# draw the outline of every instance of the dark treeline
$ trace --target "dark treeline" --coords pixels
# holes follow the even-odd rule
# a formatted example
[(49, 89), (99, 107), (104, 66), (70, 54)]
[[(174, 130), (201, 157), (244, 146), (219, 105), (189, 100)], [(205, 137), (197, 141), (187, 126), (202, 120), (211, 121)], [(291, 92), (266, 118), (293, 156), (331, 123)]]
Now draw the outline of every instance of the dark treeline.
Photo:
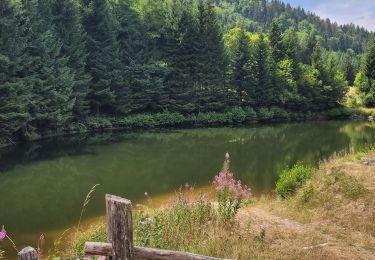
[(360, 66), (361, 52), (370, 33), (353, 25), (340, 26), (306, 12), (299, 8), (295, 9), (278, 1), (252, 0), (231, 1), (177, 0), (0, 0), (0, 131), (2, 136), (30, 137), (36, 133), (59, 130), (88, 118), (123, 117), (134, 114), (155, 113), (168, 111), (187, 115), (211, 112), (223, 112), (236, 108), (259, 111), (266, 108), (275, 107), (290, 111), (322, 111), (336, 107), (342, 102), (349, 85), (353, 84)]

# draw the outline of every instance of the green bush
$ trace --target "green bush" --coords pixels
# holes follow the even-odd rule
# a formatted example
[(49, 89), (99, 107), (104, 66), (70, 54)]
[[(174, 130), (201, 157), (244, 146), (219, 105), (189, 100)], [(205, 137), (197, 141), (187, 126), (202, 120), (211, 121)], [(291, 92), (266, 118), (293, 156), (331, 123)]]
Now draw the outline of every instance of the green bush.
[(240, 107), (235, 107), (228, 113), (230, 113), (229, 115), (231, 118), (233, 123), (236, 124), (241, 124), (245, 122), (246, 118), (246, 114), (244, 110)]
[(285, 198), (296, 193), (297, 190), (302, 187), (302, 186), (311, 176), (312, 172), (312, 168), (308, 166), (306, 166), (301, 163), (298, 163), (291, 168), (292, 169), (287, 169), (282, 172), (279, 179), (276, 184), (276, 190), (277, 194), (283, 198)]
[(258, 114), (258, 119), (262, 121), (267, 121), (273, 119), (274, 113), (273, 115), (273, 111), (267, 108), (260, 108)]
[(338, 118), (347, 117), (351, 115), (353, 111), (345, 107), (336, 107), (338, 108), (333, 108), (327, 111), (327, 116), (330, 118)]
[(182, 114), (175, 112), (164, 112), (162, 113), (158, 113), (154, 115), (154, 119), (157, 126), (174, 126), (182, 124), (186, 121), (186, 119)]
[(274, 119), (283, 120), (289, 120), (290, 118), (290, 117), (289, 113), (285, 110), (281, 108), (277, 107), (273, 107), (269, 110), (272, 112), (273, 116)]
[(87, 117), (85, 121), (85, 125), (90, 129), (99, 129), (112, 128), (112, 123), (110, 118), (98, 117)]
[(257, 120), (257, 114), (255, 110), (251, 107), (246, 107), (244, 110), (246, 118), (245, 119), (246, 122), (253, 122)]
[(375, 107), (375, 98), (373, 94), (371, 93), (367, 94), (363, 99), (363, 105), (366, 107)]

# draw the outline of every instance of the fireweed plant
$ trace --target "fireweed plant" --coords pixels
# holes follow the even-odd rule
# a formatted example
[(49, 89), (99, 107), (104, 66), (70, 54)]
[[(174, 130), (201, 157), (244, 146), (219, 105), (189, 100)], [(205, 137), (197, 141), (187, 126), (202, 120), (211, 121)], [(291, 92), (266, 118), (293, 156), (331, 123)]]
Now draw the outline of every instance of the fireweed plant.
[(218, 204), (218, 212), (221, 219), (226, 223), (233, 219), (236, 214), (243, 204), (249, 200), (251, 196), (251, 189), (241, 183), (241, 181), (234, 178), (234, 174), (230, 172), (230, 157), (229, 153), (226, 153), (222, 170), (218, 175), (214, 177), (214, 181), (213, 182), (217, 196)]

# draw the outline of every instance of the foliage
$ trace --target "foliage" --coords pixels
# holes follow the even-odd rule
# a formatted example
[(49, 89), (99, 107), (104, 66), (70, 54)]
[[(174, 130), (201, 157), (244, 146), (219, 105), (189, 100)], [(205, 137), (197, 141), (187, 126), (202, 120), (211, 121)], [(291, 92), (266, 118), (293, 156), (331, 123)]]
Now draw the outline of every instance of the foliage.
[[(106, 128), (113, 126), (126, 127), (163, 127), (191, 124), (206, 126), (222, 124), (238, 124), (254, 121), (256, 110), (260, 120), (286, 120), (290, 118), (285, 111), (321, 112), (337, 107), (344, 99), (348, 84), (355, 84), (363, 94), (364, 102), (368, 107), (373, 105), (374, 38), (364, 29), (349, 25), (340, 26), (297, 8), (293, 8), (279, 1), (253, 0), (239, 1), (219, 0), (215, 1), (195, 0), (156, 0), (117, 1), (93, 0), (78, 1), (70, 0), (24, 0), (18, 1), (2, 0), (0, 7), (0, 134), (3, 138), (13, 137), (20, 139), (63, 131), (81, 131)], [(360, 56), (368, 39), (368, 48), (359, 74)]]
[(283, 198), (285, 198), (291, 195), (295, 194), (296, 191), (303, 186), (303, 185), (311, 176), (312, 172), (312, 168), (308, 166), (306, 166), (301, 163), (298, 163), (295, 165), (290, 169), (284, 170), (281, 174), (279, 179), (276, 184), (276, 190), (277, 194)]

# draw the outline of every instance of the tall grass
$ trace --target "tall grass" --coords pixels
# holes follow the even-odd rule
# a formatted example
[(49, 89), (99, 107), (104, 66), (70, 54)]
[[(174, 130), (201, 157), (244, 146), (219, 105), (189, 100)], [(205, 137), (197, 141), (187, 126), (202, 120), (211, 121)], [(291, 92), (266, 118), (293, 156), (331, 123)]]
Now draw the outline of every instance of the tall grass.
[(84, 201), (82, 206), (80, 215), (78, 223), (76, 229), (78, 230), (81, 224), (82, 218), (87, 207), (90, 202), (91, 198), (91, 195), (95, 192), (96, 188), (101, 184), (95, 184), (90, 190), (86, 196), (86, 197)]

